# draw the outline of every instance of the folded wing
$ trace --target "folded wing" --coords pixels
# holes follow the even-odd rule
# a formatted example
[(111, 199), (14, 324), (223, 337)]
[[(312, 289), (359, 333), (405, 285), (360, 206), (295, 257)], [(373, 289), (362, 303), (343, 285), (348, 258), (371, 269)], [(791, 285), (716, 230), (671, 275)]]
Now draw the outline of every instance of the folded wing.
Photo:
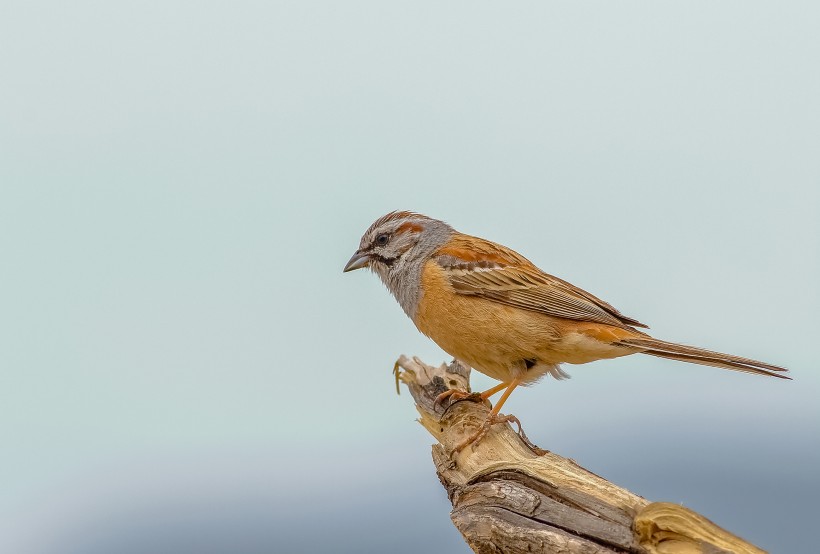
[(437, 262), (446, 270), (449, 281), (457, 293), (486, 298), (500, 303), (556, 317), (580, 321), (603, 323), (623, 328), (648, 327), (639, 321), (621, 314), (617, 309), (595, 296), (556, 277), (544, 273), (523, 257), (499, 245), (492, 244), (493, 255), (484, 259), (477, 257), (475, 247), (470, 251), (462, 252), (451, 247), (437, 257)]

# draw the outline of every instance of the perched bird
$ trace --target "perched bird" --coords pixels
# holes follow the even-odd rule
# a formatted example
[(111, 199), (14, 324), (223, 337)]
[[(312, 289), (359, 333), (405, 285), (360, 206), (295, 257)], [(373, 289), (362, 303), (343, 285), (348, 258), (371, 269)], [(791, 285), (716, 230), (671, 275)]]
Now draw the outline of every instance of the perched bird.
[(755, 360), (656, 339), (637, 329), (647, 326), (627, 316), (597, 297), (541, 270), (523, 256), (508, 248), (484, 239), (460, 233), (444, 222), (414, 212), (396, 211), (377, 219), (363, 235), (359, 247), (344, 268), (345, 272), (368, 267), (378, 275), (419, 330), (452, 356), (502, 383), (476, 396), (484, 400), (504, 389), (481, 429), (457, 448), (462, 448), (483, 436), (492, 424), (510, 419), (498, 414), (502, 406), (516, 386), (530, 384), (547, 374), (559, 379), (569, 377), (560, 367), (561, 363), (579, 364), (638, 353), (750, 373), (784, 378), (785, 368)]

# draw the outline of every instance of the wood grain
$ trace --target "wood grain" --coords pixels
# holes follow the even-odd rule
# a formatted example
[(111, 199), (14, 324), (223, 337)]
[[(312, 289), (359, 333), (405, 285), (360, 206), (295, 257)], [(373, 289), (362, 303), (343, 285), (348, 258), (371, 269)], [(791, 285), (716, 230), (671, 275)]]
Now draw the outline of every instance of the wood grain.
[(549, 552), (594, 554), (607, 553), (664, 554), (716, 554), (723, 553), (758, 554), (764, 551), (731, 534), (697, 513), (676, 504), (651, 502), (585, 469), (572, 460), (537, 448), (508, 424), (496, 425), (474, 449), (469, 447), (454, 456), (453, 447), (476, 430), (489, 412), (489, 403), (459, 401), (448, 407), (435, 404), (436, 396), (450, 388), (469, 390), (469, 368), (457, 362), (436, 367), (402, 356), (395, 365), (396, 380), (406, 385), (416, 403), (420, 422), (436, 440), (431, 450), (436, 472), (453, 506), (451, 519), (474, 552), (484, 554)]

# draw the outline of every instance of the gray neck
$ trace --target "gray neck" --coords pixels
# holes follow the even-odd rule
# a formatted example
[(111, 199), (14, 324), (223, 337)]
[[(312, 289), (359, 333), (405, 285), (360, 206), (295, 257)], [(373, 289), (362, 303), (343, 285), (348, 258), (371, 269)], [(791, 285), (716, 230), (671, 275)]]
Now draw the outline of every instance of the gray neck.
[(441, 221), (430, 219), (423, 222), (425, 229), (418, 235), (419, 241), (412, 246), (390, 267), (382, 264), (376, 264), (373, 268), (390, 291), (408, 316), (414, 321), (416, 313), (424, 291), (421, 286), (421, 278), (424, 265), (432, 256), (434, 252), (446, 243), (455, 232), (453, 228)]

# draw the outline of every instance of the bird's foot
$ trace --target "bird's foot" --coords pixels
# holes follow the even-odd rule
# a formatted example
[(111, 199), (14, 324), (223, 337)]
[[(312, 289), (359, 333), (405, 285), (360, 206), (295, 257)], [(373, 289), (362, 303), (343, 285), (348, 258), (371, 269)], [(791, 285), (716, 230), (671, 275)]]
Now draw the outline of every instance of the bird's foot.
[(496, 424), (514, 422), (518, 425), (520, 431), (520, 422), (514, 415), (490, 414), (484, 421), (477, 431), (454, 446), (452, 454), (456, 454), (468, 446), (470, 446), (474, 449), (487, 434), (492, 426)]
[(550, 452), (537, 446), (530, 441), (525, 433), (521, 424), (517, 417), (510, 415), (504, 417), (508, 418), (507, 422), (515, 423), (518, 428), (517, 434), (521, 440), (532, 452), (538, 456), (542, 456)]
[(473, 450), (487, 434), (493, 425), (507, 423), (511, 423), (516, 425), (518, 429), (517, 434), (524, 444), (535, 454), (539, 456), (544, 455), (550, 451), (539, 448), (530, 441), (524, 432), (520, 421), (516, 416), (500, 414), (495, 415), (491, 414), (485, 420), (476, 432), (466, 438), (454, 446), (451, 456), (453, 457), (470, 445)]
[(482, 402), (484, 399), (480, 393), (472, 393), (457, 389), (450, 389), (445, 391), (437, 396), (434, 402), (434, 407), (443, 406), (443, 402), (449, 398), (451, 399), (450, 405), (461, 400), (467, 400), (475, 402)]

